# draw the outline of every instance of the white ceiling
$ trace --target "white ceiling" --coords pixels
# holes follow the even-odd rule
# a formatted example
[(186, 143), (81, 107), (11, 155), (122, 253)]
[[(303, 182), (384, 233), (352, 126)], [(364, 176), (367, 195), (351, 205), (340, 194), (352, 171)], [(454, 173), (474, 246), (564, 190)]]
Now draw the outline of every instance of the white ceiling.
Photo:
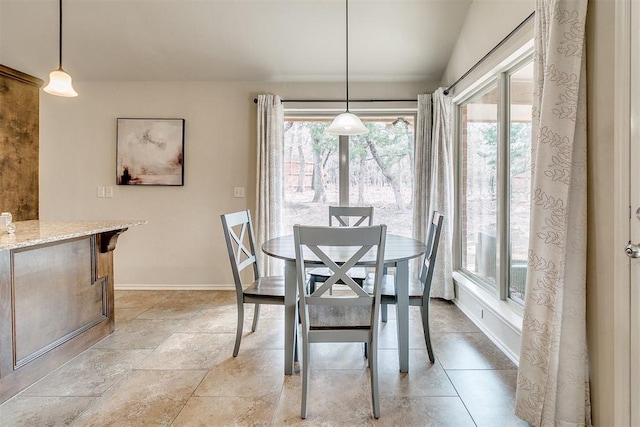
[[(63, 0), (63, 66), (77, 81), (243, 81), (320, 82), (343, 81), (345, 76), (345, 0)], [(438, 81), (442, 76), (472, 0), (351, 0), (349, 8), (349, 81)], [(44, 79), (58, 64), (58, 0), (0, 0), (0, 63)]]

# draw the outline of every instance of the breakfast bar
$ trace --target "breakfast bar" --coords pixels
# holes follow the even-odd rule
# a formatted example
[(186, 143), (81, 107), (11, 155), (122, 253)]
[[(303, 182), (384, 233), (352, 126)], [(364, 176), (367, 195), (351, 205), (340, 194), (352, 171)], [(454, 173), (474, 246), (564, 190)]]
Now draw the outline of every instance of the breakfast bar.
[(0, 233), (0, 402), (6, 400), (114, 331), (114, 306), (113, 253), (119, 235), (130, 227), (144, 223), (144, 221), (79, 221), (69, 222), (32, 220), (16, 222), (15, 234)]

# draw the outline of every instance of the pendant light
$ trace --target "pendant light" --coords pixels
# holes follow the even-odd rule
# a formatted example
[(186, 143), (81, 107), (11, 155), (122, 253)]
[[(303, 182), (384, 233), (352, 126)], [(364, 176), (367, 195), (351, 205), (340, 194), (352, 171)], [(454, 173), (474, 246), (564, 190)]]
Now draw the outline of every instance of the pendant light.
[(348, 36), (349, 16), (349, 0), (346, 0), (346, 112), (342, 113), (335, 117), (330, 126), (326, 129), (326, 133), (336, 135), (360, 135), (368, 133), (369, 131), (363, 124), (357, 115), (354, 114), (349, 111), (349, 86), (348, 81), (349, 73), (348, 69), (349, 59), (349, 40)]
[(62, 69), (62, 0), (59, 0), (59, 69), (52, 71), (49, 75), (49, 83), (43, 90), (48, 93), (53, 95), (65, 97), (74, 97), (79, 96), (72, 86), (72, 81), (71, 76)]

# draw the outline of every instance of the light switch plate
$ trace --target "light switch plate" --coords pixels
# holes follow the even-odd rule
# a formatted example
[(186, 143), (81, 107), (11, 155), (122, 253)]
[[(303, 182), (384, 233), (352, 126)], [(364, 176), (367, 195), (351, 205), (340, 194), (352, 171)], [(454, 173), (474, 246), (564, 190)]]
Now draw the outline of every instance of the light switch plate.
[(97, 197), (100, 198), (104, 198), (105, 196), (105, 187), (97, 187)]
[(105, 197), (108, 198), (113, 198), (113, 187), (109, 186), (110, 187), (106, 187), (105, 192)]
[(234, 197), (237, 198), (241, 198), (245, 197), (245, 188), (243, 187), (234, 187)]

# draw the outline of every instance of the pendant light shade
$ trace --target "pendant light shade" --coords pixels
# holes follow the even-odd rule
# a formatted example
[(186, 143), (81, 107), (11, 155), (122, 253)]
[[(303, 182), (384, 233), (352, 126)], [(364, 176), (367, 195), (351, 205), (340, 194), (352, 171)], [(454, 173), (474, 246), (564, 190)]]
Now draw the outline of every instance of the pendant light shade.
[(77, 92), (73, 89), (71, 76), (62, 69), (62, 0), (59, 0), (59, 66), (57, 70), (52, 71), (49, 75), (49, 82), (43, 90), (48, 93), (53, 95), (65, 97), (73, 97), (78, 96)]
[(349, 73), (348, 69), (349, 59), (349, 43), (348, 39), (349, 11), (349, 0), (346, 0), (346, 80), (346, 112), (342, 113), (335, 117), (330, 126), (326, 129), (326, 133), (336, 135), (360, 135), (368, 133), (369, 131), (364, 125), (358, 116), (349, 111), (349, 85), (348, 81)]
[(74, 97), (78, 96), (72, 85), (72, 80), (71, 76), (61, 69), (53, 71), (49, 74), (49, 81), (48, 85), (44, 89), (44, 91), (50, 94), (58, 96), (67, 97)]
[(364, 125), (358, 116), (349, 112), (338, 114), (331, 124), (326, 130), (327, 133), (337, 135), (360, 135), (368, 133), (369, 131)]

